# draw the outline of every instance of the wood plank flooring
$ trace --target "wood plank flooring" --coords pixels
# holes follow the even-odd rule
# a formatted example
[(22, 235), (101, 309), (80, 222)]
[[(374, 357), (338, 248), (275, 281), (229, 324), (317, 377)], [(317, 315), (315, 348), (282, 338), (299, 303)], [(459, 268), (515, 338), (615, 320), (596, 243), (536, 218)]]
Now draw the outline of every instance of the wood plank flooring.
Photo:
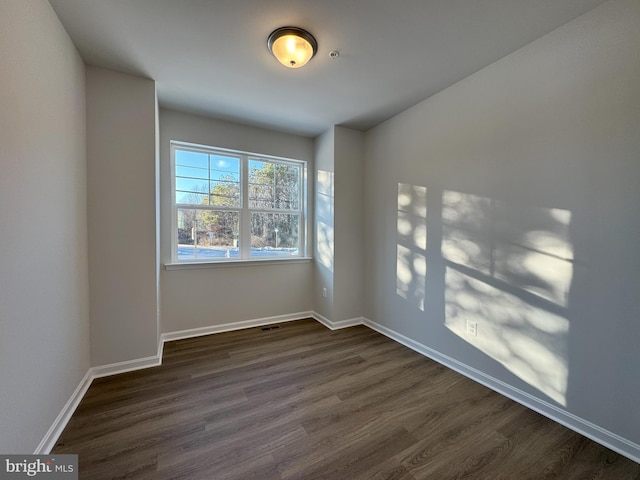
[(249, 479), (406, 480), (489, 479), (640, 480), (639, 465), (448, 369), (363, 326), (332, 332), (312, 319), (281, 324), (267, 331), (256, 328), (166, 343), (162, 366), (95, 380), (59, 440), (53, 453), (79, 453), (80, 479), (134, 479), (245, 480)]

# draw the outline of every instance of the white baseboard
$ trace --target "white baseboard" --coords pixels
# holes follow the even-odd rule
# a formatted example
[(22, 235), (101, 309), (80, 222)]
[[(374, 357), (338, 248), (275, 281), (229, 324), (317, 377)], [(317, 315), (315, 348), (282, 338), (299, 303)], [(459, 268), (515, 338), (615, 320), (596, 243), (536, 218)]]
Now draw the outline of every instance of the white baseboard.
[(157, 366), (161, 364), (161, 355), (120, 362), (102, 366), (93, 367), (89, 369), (53, 423), (36, 449), (34, 454), (46, 455), (50, 453), (69, 421), (94, 379), (111, 375)]
[(340, 329), (362, 324), (449, 368), (577, 432), (609, 448), (640, 464), (640, 445), (633, 442), (495, 378), (411, 339), (389, 328), (362, 317), (333, 322), (317, 312), (309, 311), (285, 315), (269, 317), (172, 332), (161, 334), (157, 355), (144, 358), (95, 367), (89, 370), (69, 399), (36, 450), (35, 454), (48, 454), (55, 444), (94, 379), (110, 375), (161, 365), (164, 342), (273, 324), (312, 318), (332, 330)]
[(640, 445), (635, 443), (547, 402), (525, 392), (441, 353), (371, 320), (364, 318), (363, 324), (429, 358), (541, 414), (560, 424), (585, 436), (607, 447), (640, 464)]
[(225, 332), (238, 330), (255, 327), (304, 319), (313, 318), (314, 313), (311, 310), (306, 312), (300, 312), (292, 314), (267, 317), (223, 324), (171, 332), (165, 333), (161, 335), (161, 343), (177, 340)]
[(93, 379), (90, 368), (84, 376), (62, 409), (38, 446), (34, 452), (37, 455), (44, 455), (49, 454), (74, 413), (89, 387)]
[(332, 321), (323, 316), (316, 312), (312, 312), (312, 318), (321, 323), (326, 327), (333, 330), (341, 329), (363, 324), (364, 322), (364, 318), (360, 317), (349, 319), (342, 320), (338, 321)]
[[(153, 356), (94, 367), (89, 369), (57, 417), (36, 449), (34, 454), (49, 454), (94, 379), (103, 377), (161, 365), (164, 346), (165, 342), (170, 341), (261, 326), (276, 323), (280, 323), (311, 318), (315, 318), (315, 313), (310, 311), (284, 315), (267, 317), (218, 325), (172, 332), (162, 334), (159, 341), (157, 355)], [(329, 326), (327, 328), (343, 328)]]
[(157, 366), (161, 365), (161, 357), (156, 355), (143, 358), (125, 361), (91, 368), (92, 378), (93, 379), (138, 370)]

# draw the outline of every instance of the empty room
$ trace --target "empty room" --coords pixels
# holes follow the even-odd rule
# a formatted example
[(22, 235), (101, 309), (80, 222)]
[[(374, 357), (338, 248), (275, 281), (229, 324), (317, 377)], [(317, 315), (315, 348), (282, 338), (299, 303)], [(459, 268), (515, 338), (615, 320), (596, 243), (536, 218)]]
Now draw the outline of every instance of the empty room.
[(640, 0), (357, 0), (313, 2), (309, 0), (0, 0), (0, 478), (55, 478), (265, 480), (640, 479)]

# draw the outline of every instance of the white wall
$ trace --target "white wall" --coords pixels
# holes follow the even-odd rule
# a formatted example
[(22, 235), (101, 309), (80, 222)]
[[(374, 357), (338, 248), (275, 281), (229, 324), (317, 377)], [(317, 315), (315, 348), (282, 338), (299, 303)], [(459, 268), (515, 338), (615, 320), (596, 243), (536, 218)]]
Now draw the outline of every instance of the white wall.
[(155, 281), (156, 303), (157, 315), (156, 332), (156, 340), (159, 344), (161, 337), (161, 271), (162, 265), (160, 236), (161, 218), (160, 203), (161, 205), (160, 188), (160, 135), (159, 112), (159, 105), (156, 91), (155, 98), (155, 188), (155, 214), (156, 218), (155, 233), (155, 245), (156, 249), (155, 254)]
[(334, 185), (335, 193), (335, 242), (334, 307), (334, 320), (338, 321), (363, 317), (363, 304), (364, 214), (363, 182), (364, 160), (364, 133), (342, 127), (335, 127), (335, 180)]
[[(313, 305), (312, 292), (313, 279), (311, 262), (286, 264), (269, 264), (254, 266), (230, 266), (199, 269), (165, 270), (161, 272), (161, 294), (162, 332), (170, 332), (310, 311)], [(160, 109), (161, 189), (161, 239), (163, 264), (171, 262), (170, 184), (170, 141), (174, 140), (265, 154), (307, 161), (309, 174), (313, 185), (313, 141), (308, 138), (257, 128), (244, 126), (170, 110)], [(310, 234), (307, 245), (314, 245)]]
[(83, 63), (48, 3), (44, 1), (3, 0), (0, 6), (0, 164), (0, 292), (0, 453), (33, 453), (89, 368), (89, 310), (86, 202), (85, 122), (85, 76)]
[(96, 366), (149, 357), (157, 354), (158, 325), (156, 279), (156, 105), (155, 83), (151, 80), (94, 67), (87, 67), (87, 135), (90, 295), (92, 364)]
[[(363, 313), (363, 198), (363, 181), (364, 137), (363, 133), (339, 126), (334, 126), (315, 139), (316, 173), (316, 190), (315, 205), (316, 233), (314, 283), (314, 310), (331, 322), (360, 319)], [(322, 292), (326, 288), (326, 298)]]
[[(640, 232), (640, 4), (637, 0), (613, 0), (369, 131), (366, 136), (366, 317), (474, 369), (620, 436), (630, 442), (640, 443), (640, 376), (636, 373), (640, 360), (640, 256), (637, 251)], [(466, 334), (466, 320), (477, 321), (478, 337)]]
[[(333, 309), (334, 297), (335, 244), (334, 193), (335, 165), (335, 130), (333, 126), (315, 139), (315, 176), (316, 182), (314, 206), (315, 210), (314, 278), (314, 311), (330, 321), (334, 321)], [(326, 289), (326, 296), (323, 296), (323, 289)]]

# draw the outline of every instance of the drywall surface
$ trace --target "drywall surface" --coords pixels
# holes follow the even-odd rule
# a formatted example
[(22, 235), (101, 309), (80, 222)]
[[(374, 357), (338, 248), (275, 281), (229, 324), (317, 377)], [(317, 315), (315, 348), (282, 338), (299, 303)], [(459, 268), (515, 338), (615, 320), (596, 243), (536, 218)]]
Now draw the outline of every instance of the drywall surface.
[(333, 309), (334, 295), (334, 281), (335, 259), (334, 209), (335, 147), (335, 127), (332, 127), (315, 139), (315, 177), (316, 181), (315, 190), (315, 224), (316, 240), (314, 248), (314, 311), (331, 321), (335, 321)]
[(0, 3), (0, 161), (2, 172), (0, 176), (0, 312), (0, 453), (33, 453), (89, 368), (89, 304), (86, 201), (85, 80), (84, 64), (47, 1), (6, 0)]
[[(637, 253), (640, 227), (640, 1), (614, 0), (601, 6), (367, 132), (365, 181), (366, 317), (413, 340), (636, 444), (640, 443), (640, 376), (636, 373), (640, 360), (640, 257)], [(467, 333), (467, 322), (476, 322), (477, 336)]]
[(364, 224), (363, 215), (364, 133), (336, 125), (334, 142), (335, 168), (334, 190), (335, 254), (334, 291), (334, 320), (338, 321), (363, 317), (363, 292)]
[(158, 337), (156, 277), (156, 108), (155, 83), (151, 80), (94, 67), (87, 67), (87, 140), (91, 334), (92, 364), (97, 366), (149, 357), (157, 354)]
[[(301, 263), (271, 263), (260, 265), (244, 265), (197, 269), (161, 270), (161, 294), (162, 332), (165, 333), (310, 311), (313, 305), (312, 292), (312, 263), (308, 261)], [(307, 161), (309, 185), (313, 184), (313, 141), (309, 138), (230, 123), (165, 109), (160, 109), (161, 195), (161, 256), (163, 263), (171, 263), (171, 194), (170, 141), (176, 141), (239, 150)], [(308, 249), (313, 245), (312, 224), (308, 218)]]
[(316, 183), (315, 207), (316, 233), (314, 282), (314, 311), (333, 323), (362, 318), (363, 306), (363, 207), (363, 179), (364, 137), (363, 133), (339, 126), (333, 126), (315, 139)]

